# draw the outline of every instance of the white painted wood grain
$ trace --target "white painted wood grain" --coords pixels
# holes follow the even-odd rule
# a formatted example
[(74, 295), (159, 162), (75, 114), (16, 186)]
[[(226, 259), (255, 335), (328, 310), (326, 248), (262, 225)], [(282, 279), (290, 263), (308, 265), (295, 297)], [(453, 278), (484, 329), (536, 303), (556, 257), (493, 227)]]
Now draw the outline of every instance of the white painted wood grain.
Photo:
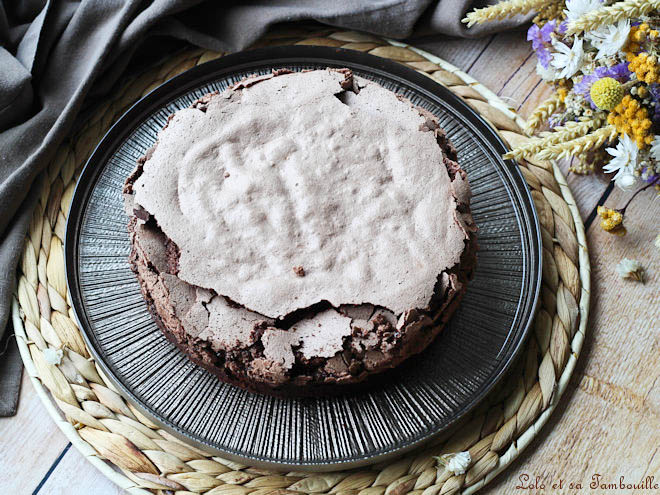
[(17, 415), (10, 418), (0, 418), (0, 494), (27, 494), (32, 492), (68, 443), (66, 439), (50, 418), (25, 373), (22, 382), (22, 388)]
[(90, 494), (99, 495), (121, 495), (126, 493), (87, 461), (73, 446), (67, 452), (51, 475), (47, 479), (37, 495), (86, 495)]

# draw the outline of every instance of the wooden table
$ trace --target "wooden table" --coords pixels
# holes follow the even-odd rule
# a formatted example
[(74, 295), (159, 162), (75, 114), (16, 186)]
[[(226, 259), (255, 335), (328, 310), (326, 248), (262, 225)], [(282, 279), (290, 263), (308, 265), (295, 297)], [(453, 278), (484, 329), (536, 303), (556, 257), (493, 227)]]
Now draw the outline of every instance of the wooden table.
[[(660, 479), (660, 401), (659, 262), (660, 250), (654, 246), (660, 205), (653, 190), (643, 192), (628, 210), (626, 217), (627, 237), (620, 238), (603, 232), (594, 218), (596, 206), (603, 203), (620, 208), (627, 195), (609, 186), (606, 177), (579, 177), (568, 175), (568, 181), (575, 196), (587, 229), (592, 270), (591, 314), (583, 350), (569, 387), (547, 425), (519, 459), (481, 492), (485, 494), (537, 492), (542, 490), (516, 488), (525, 473), (531, 479), (527, 484), (545, 484), (545, 493), (632, 493), (628, 490), (591, 490), (592, 475), (600, 474), (605, 482), (618, 483), (620, 475), (631, 483), (651, 474)], [(0, 492), (8, 494), (85, 494), (106, 495), (123, 493), (82, 457), (52, 422), (25, 375), (18, 413), (14, 418), (0, 418)], [(449, 40), (435, 53), (461, 68), (511, 103), (525, 116), (551, 92), (535, 73), (535, 58), (522, 32), (499, 34), (482, 40)], [(623, 256), (638, 260), (647, 268), (647, 281), (644, 285), (620, 279), (613, 269)], [(569, 489), (569, 483), (581, 483), (582, 490)], [(638, 490), (634, 493), (654, 493), (648, 490)], [(562, 480), (562, 488), (551, 488)], [(424, 42), (412, 43), (424, 49)]]

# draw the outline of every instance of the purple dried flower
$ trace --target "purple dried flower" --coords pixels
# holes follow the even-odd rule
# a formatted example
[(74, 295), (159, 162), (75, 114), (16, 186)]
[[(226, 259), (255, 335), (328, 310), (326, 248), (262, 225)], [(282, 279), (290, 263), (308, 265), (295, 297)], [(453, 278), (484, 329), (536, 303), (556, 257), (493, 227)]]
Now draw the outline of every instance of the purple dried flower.
[(652, 183), (656, 181), (660, 176), (660, 174), (658, 174), (654, 172), (647, 167), (643, 167), (641, 173), (642, 176), (646, 175), (648, 172), (648, 176), (642, 180), (647, 183)]
[(652, 97), (656, 100), (660, 99), (660, 84), (656, 83), (652, 83), (647, 87)]
[(650, 95), (652, 99), (655, 104), (654, 109), (654, 113), (652, 117), (653, 124), (660, 124), (660, 84), (653, 83), (647, 86)]
[(595, 73), (593, 74), (584, 75), (580, 81), (574, 84), (573, 88), (573, 92), (580, 95), (585, 97), (589, 95), (590, 89), (592, 84), (601, 78)]
[(536, 51), (537, 58), (542, 67), (547, 69), (550, 63), (552, 56), (548, 48), (543, 46)]
[(527, 35), (527, 40), (532, 42), (532, 46), (534, 50), (537, 50), (545, 44), (551, 42), (551, 35), (554, 31), (556, 23), (556, 21), (549, 21), (540, 28), (538, 25), (534, 24), (529, 28)]
[(623, 62), (610, 67), (601, 67), (597, 68), (595, 72), (602, 77), (610, 77), (615, 79), (622, 83), (627, 82), (630, 78), (631, 73), (628, 67), (628, 62)]
[(527, 40), (532, 42), (532, 47), (535, 52), (540, 63), (544, 68), (548, 68), (552, 56), (548, 47), (552, 40), (552, 34), (555, 30), (556, 26), (556, 21), (552, 20), (547, 22), (541, 27), (535, 24), (530, 27), (527, 34)]
[(540, 30), (542, 40), (547, 43), (550, 43), (552, 39), (551, 35), (555, 30), (557, 24), (555, 20), (547, 21)]
[(527, 33), (527, 40), (532, 42), (532, 46), (535, 51), (540, 44), (541, 46), (543, 42), (541, 38), (541, 31), (538, 25), (532, 24)]
[(580, 81), (574, 84), (572, 91), (576, 94), (580, 95), (588, 101), (593, 109), (597, 108), (593, 102), (590, 95), (590, 91), (592, 84), (601, 78), (596, 73), (592, 74), (584, 75)]

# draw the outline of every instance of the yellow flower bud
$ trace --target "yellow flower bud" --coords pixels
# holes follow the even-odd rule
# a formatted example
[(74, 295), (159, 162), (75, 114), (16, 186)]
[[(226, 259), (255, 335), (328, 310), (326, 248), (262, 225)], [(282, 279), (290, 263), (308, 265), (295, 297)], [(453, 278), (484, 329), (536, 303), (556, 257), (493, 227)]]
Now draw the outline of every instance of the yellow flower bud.
[(630, 95), (625, 95), (617, 106), (611, 110), (607, 117), (607, 122), (615, 126), (619, 134), (628, 134), (635, 142), (640, 149), (645, 149), (653, 141), (654, 135), (651, 129), (652, 123), (649, 117), (648, 109), (640, 106), (640, 102)]
[(566, 97), (568, 93), (568, 90), (565, 88), (559, 88), (557, 91), (557, 93), (562, 103), (564, 102)]
[(599, 108), (605, 110), (612, 110), (620, 103), (624, 96), (624, 92), (621, 84), (613, 78), (605, 77), (595, 82), (592, 86), (590, 92), (591, 97), (595, 105)]
[(600, 206), (597, 208), (597, 212), (601, 219), (600, 226), (606, 231), (618, 235), (625, 235), (626, 231), (623, 225), (623, 214), (616, 210)]
[(636, 42), (641, 42), (645, 41), (646, 37), (646, 33), (645, 33), (642, 31), (637, 31), (632, 35), (632, 39)]

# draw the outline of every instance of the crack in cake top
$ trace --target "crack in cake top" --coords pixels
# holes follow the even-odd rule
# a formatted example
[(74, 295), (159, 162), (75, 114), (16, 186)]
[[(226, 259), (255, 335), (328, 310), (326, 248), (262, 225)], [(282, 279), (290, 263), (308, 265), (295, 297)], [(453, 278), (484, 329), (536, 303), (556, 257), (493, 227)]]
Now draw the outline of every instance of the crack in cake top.
[(134, 184), (135, 203), (151, 214), (162, 230), (180, 249), (178, 278), (191, 284), (209, 289), (269, 318), (277, 318), (326, 300), (334, 306), (369, 303), (387, 308), (398, 315), (411, 308), (428, 308), (439, 275), (459, 262), (467, 235), (457, 212), (456, 192), (434, 133), (425, 128), (426, 118), (408, 102), (375, 83), (356, 78), (356, 91), (347, 90), (347, 81), (353, 81), (347, 71), (319, 70), (307, 72), (262, 76), (205, 99), (204, 108), (181, 109), (172, 116)]

